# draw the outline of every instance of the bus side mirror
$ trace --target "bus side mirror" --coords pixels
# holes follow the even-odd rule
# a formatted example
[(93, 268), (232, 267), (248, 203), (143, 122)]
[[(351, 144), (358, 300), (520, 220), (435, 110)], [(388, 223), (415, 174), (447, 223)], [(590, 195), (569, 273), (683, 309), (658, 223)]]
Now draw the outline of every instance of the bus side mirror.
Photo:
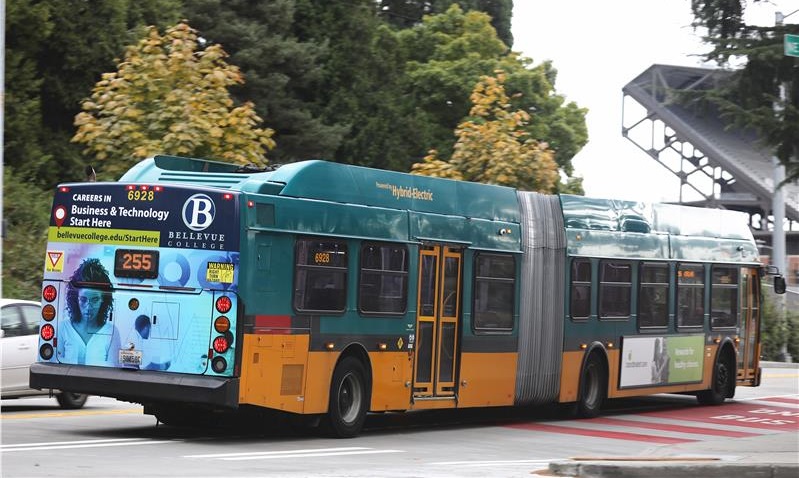
[(784, 294), (786, 291), (786, 282), (784, 276), (779, 275), (774, 277), (774, 282), (773, 284), (775, 294)]

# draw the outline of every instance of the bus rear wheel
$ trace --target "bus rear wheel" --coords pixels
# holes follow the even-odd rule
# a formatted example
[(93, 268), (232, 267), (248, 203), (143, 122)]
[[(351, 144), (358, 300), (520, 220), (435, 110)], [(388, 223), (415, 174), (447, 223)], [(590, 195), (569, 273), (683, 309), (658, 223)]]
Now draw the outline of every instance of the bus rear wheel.
[(579, 394), (576, 406), (576, 412), (578, 416), (585, 418), (592, 418), (598, 415), (607, 395), (607, 373), (603, 362), (597, 354), (592, 354), (585, 363), (582, 370), (579, 388)]
[(719, 358), (718, 357), (714, 366), (713, 376), (710, 389), (701, 391), (696, 394), (697, 399), (700, 404), (707, 405), (717, 405), (723, 403), (726, 397), (730, 397), (734, 394), (735, 380), (736, 373), (734, 364), (729, 353)]
[(66, 409), (78, 409), (83, 407), (87, 400), (87, 395), (78, 393), (68, 392), (61, 392), (55, 396), (61, 408)]
[(350, 438), (358, 435), (364, 425), (368, 404), (368, 395), (365, 369), (362, 363), (354, 357), (345, 357), (337, 366), (332, 378), (327, 419), (327, 429), (333, 436), (341, 438)]

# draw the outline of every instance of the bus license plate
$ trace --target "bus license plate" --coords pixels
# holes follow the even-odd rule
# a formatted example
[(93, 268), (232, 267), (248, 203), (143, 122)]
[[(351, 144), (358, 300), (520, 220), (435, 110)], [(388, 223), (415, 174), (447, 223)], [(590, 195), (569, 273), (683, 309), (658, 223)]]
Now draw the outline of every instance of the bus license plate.
[(123, 366), (141, 366), (142, 360), (142, 351), (122, 349), (119, 352), (119, 363)]

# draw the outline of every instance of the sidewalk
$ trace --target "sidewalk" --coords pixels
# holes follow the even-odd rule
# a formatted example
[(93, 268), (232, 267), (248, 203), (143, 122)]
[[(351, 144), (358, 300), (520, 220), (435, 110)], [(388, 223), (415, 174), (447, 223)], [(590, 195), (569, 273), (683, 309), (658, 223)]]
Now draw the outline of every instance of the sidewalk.
[(570, 477), (659, 478), (733, 478), (737, 477), (758, 478), (796, 478), (799, 474), (799, 435), (786, 432), (784, 440), (775, 441), (773, 436), (764, 436), (688, 443), (674, 446), (653, 448), (640, 456), (628, 457), (576, 457), (571, 460), (550, 463), (549, 469), (555, 476)]
[[(735, 478), (739, 477), (754, 478), (799, 478), (799, 433), (784, 433), (776, 441), (774, 435), (765, 435), (754, 437), (694, 442), (671, 446), (654, 447), (637, 456), (586, 456), (550, 463), (549, 471), (553, 476), (586, 478), (593, 477), (636, 478)], [(799, 363), (761, 362), (762, 368), (799, 368)]]

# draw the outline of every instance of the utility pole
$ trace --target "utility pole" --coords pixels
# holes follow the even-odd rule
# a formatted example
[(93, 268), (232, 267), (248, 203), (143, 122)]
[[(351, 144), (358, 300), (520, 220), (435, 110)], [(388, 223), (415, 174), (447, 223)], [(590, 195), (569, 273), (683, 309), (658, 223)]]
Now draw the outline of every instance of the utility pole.
[[(782, 274), (787, 272), (785, 233), (784, 229), (785, 209), (784, 190), (781, 185), (785, 178), (785, 167), (777, 157), (773, 155), (774, 173), (774, 193), (772, 203), (773, 227), (772, 237), (773, 255), (773, 265), (777, 266)], [(788, 99), (789, 84), (784, 80), (779, 86), (779, 99), (774, 106), (775, 115), (784, 112), (784, 106)], [(781, 325), (780, 329), (784, 330), (787, 323), (786, 311), (786, 297), (783, 293), (778, 300), (778, 313)], [(784, 362), (792, 362), (792, 358), (787, 349), (788, 333), (780, 346), (780, 360)], [(785, 18), (799, 12), (799, 9), (785, 15), (780, 11), (775, 12), (775, 27), (783, 27)]]

